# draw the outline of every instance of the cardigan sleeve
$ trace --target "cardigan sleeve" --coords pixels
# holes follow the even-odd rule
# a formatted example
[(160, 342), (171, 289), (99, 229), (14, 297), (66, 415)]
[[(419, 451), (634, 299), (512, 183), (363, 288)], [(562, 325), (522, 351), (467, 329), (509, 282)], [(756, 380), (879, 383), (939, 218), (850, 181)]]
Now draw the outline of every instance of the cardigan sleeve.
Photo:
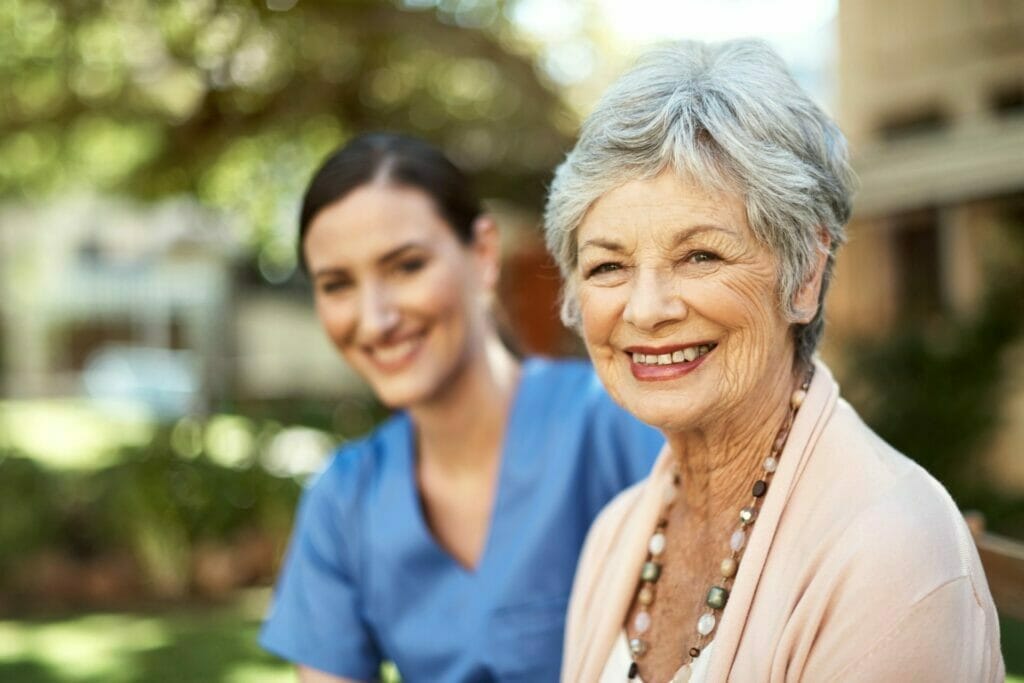
[(969, 576), (962, 576), (943, 584), (914, 603), (884, 631), (880, 633), (867, 629), (859, 630), (861, 644), (848, 643), (851, 649), (859, 649), (864, 653), (837, 670), (829, 671), (828, 663), (816, 669), (822, 674), (821, 680), (860, 683), (882, 683), (892, 681), (962, 682), (995, 683), (1003, 681), (1005, 676), (1002, 658), (999, 650), (998, 624), (982, 606)]

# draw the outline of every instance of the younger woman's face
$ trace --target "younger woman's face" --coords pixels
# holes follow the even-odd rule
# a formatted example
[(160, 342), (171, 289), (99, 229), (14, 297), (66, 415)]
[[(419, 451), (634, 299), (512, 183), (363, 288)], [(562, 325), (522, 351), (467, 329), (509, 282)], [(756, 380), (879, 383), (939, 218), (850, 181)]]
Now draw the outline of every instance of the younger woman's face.
[(359, 187), (315, 215), (302, 244), (313, 282), (316, 310), (329, 337), (351, 367), (369, 383), (381, 401), (390, 407), (411, 407), (438, 397), (453, 381), (482, 344), (486, 322), (485, 298), (493, 288), (497, 272), (496, 256), (486, 249), (461, 243), (451, 227), (441, 217), (432, 199), (421, 190), (376, 182)]

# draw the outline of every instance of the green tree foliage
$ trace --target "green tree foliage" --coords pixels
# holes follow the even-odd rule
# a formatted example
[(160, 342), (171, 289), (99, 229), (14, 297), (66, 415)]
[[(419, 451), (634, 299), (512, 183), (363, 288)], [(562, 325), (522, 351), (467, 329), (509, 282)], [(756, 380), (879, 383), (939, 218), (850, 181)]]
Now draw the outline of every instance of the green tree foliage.
[(37, 199), (80, 188), (148, 197), (189, 192), (205, 203), (240, 215), (251, 239), (271, 256), (289, 257), (296, 201), (313, 167), (325, 153), (355, 131), (394, 128), (434, 140), (477, 177), (482, 194), (538, 207), (549, 172), (567, 147), (573, 118), (537, 70), (506, 19), (508, 8), (503, 0), (408, 0), (403, 4), (378, 0), (11, 0), (0, 4), (0, 176), (0, 197)]

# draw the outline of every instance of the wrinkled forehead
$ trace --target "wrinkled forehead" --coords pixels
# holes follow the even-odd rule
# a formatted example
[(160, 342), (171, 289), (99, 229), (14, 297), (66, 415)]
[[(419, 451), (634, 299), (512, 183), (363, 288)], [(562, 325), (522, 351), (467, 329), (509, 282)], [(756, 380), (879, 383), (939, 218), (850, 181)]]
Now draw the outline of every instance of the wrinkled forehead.
[(583, 248), (597, 240), (634, 239), (643, 234), (658, 239), (669, 239), (676, 232), (702, 226), (717, 227), (738, 233), (749, 233), (745, 203), (739, 194), (667, 170), (653, 177), (629, 181), (601, 195), (591, 206), (584, 216), (575, 234), (575, 250), (578, 255)]

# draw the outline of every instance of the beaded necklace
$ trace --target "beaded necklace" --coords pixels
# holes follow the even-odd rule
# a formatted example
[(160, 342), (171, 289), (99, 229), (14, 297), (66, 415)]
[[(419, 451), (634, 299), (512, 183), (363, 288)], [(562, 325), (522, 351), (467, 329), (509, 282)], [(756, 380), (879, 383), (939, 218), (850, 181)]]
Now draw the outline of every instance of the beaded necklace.
[[(670, 683), (686, 683), (690, 678), (693, 664), (714, 633), (721, 612), (727, 604), (733, 579), (736, 575), (748, 535), (756, 519), (797, 412), (806, 397), (814, 371), (813, 365), (798, 389), (791, 393), (789, 411), (775, 438), (770, 453), (761, 464), (762, 473), (752, 486), (750, 503), (738, 512), (738, 526), (729, 539), (730, 554), (722, 560), (719, 569), (720, 578), (708, 590), (704, 603), (709, 609), (699, 617), (696, 626), (695, 642), (685, 650), (683, 663)], [(636, 679), (639, 671), (639, 660), (648, 651), (649, 643), (644, 637), (652, 625), (650, 609), (654, 602), (656, 585), (662, 573), (661, 557), (666, 547), (665, 531), (668, 524), (668, 513), (677, 496), (680, 477), (677, 467), (673, 472), (671, 485), (664, 492), (664, 508), (654, 533), (649, 540), (647, 558), (642, 567), (634, 604), (640, 606), (633, 619), (632, 625), (635, 635), (629, 639), (629, 648), (632, 660), (627, 675), (630, 680)]]

